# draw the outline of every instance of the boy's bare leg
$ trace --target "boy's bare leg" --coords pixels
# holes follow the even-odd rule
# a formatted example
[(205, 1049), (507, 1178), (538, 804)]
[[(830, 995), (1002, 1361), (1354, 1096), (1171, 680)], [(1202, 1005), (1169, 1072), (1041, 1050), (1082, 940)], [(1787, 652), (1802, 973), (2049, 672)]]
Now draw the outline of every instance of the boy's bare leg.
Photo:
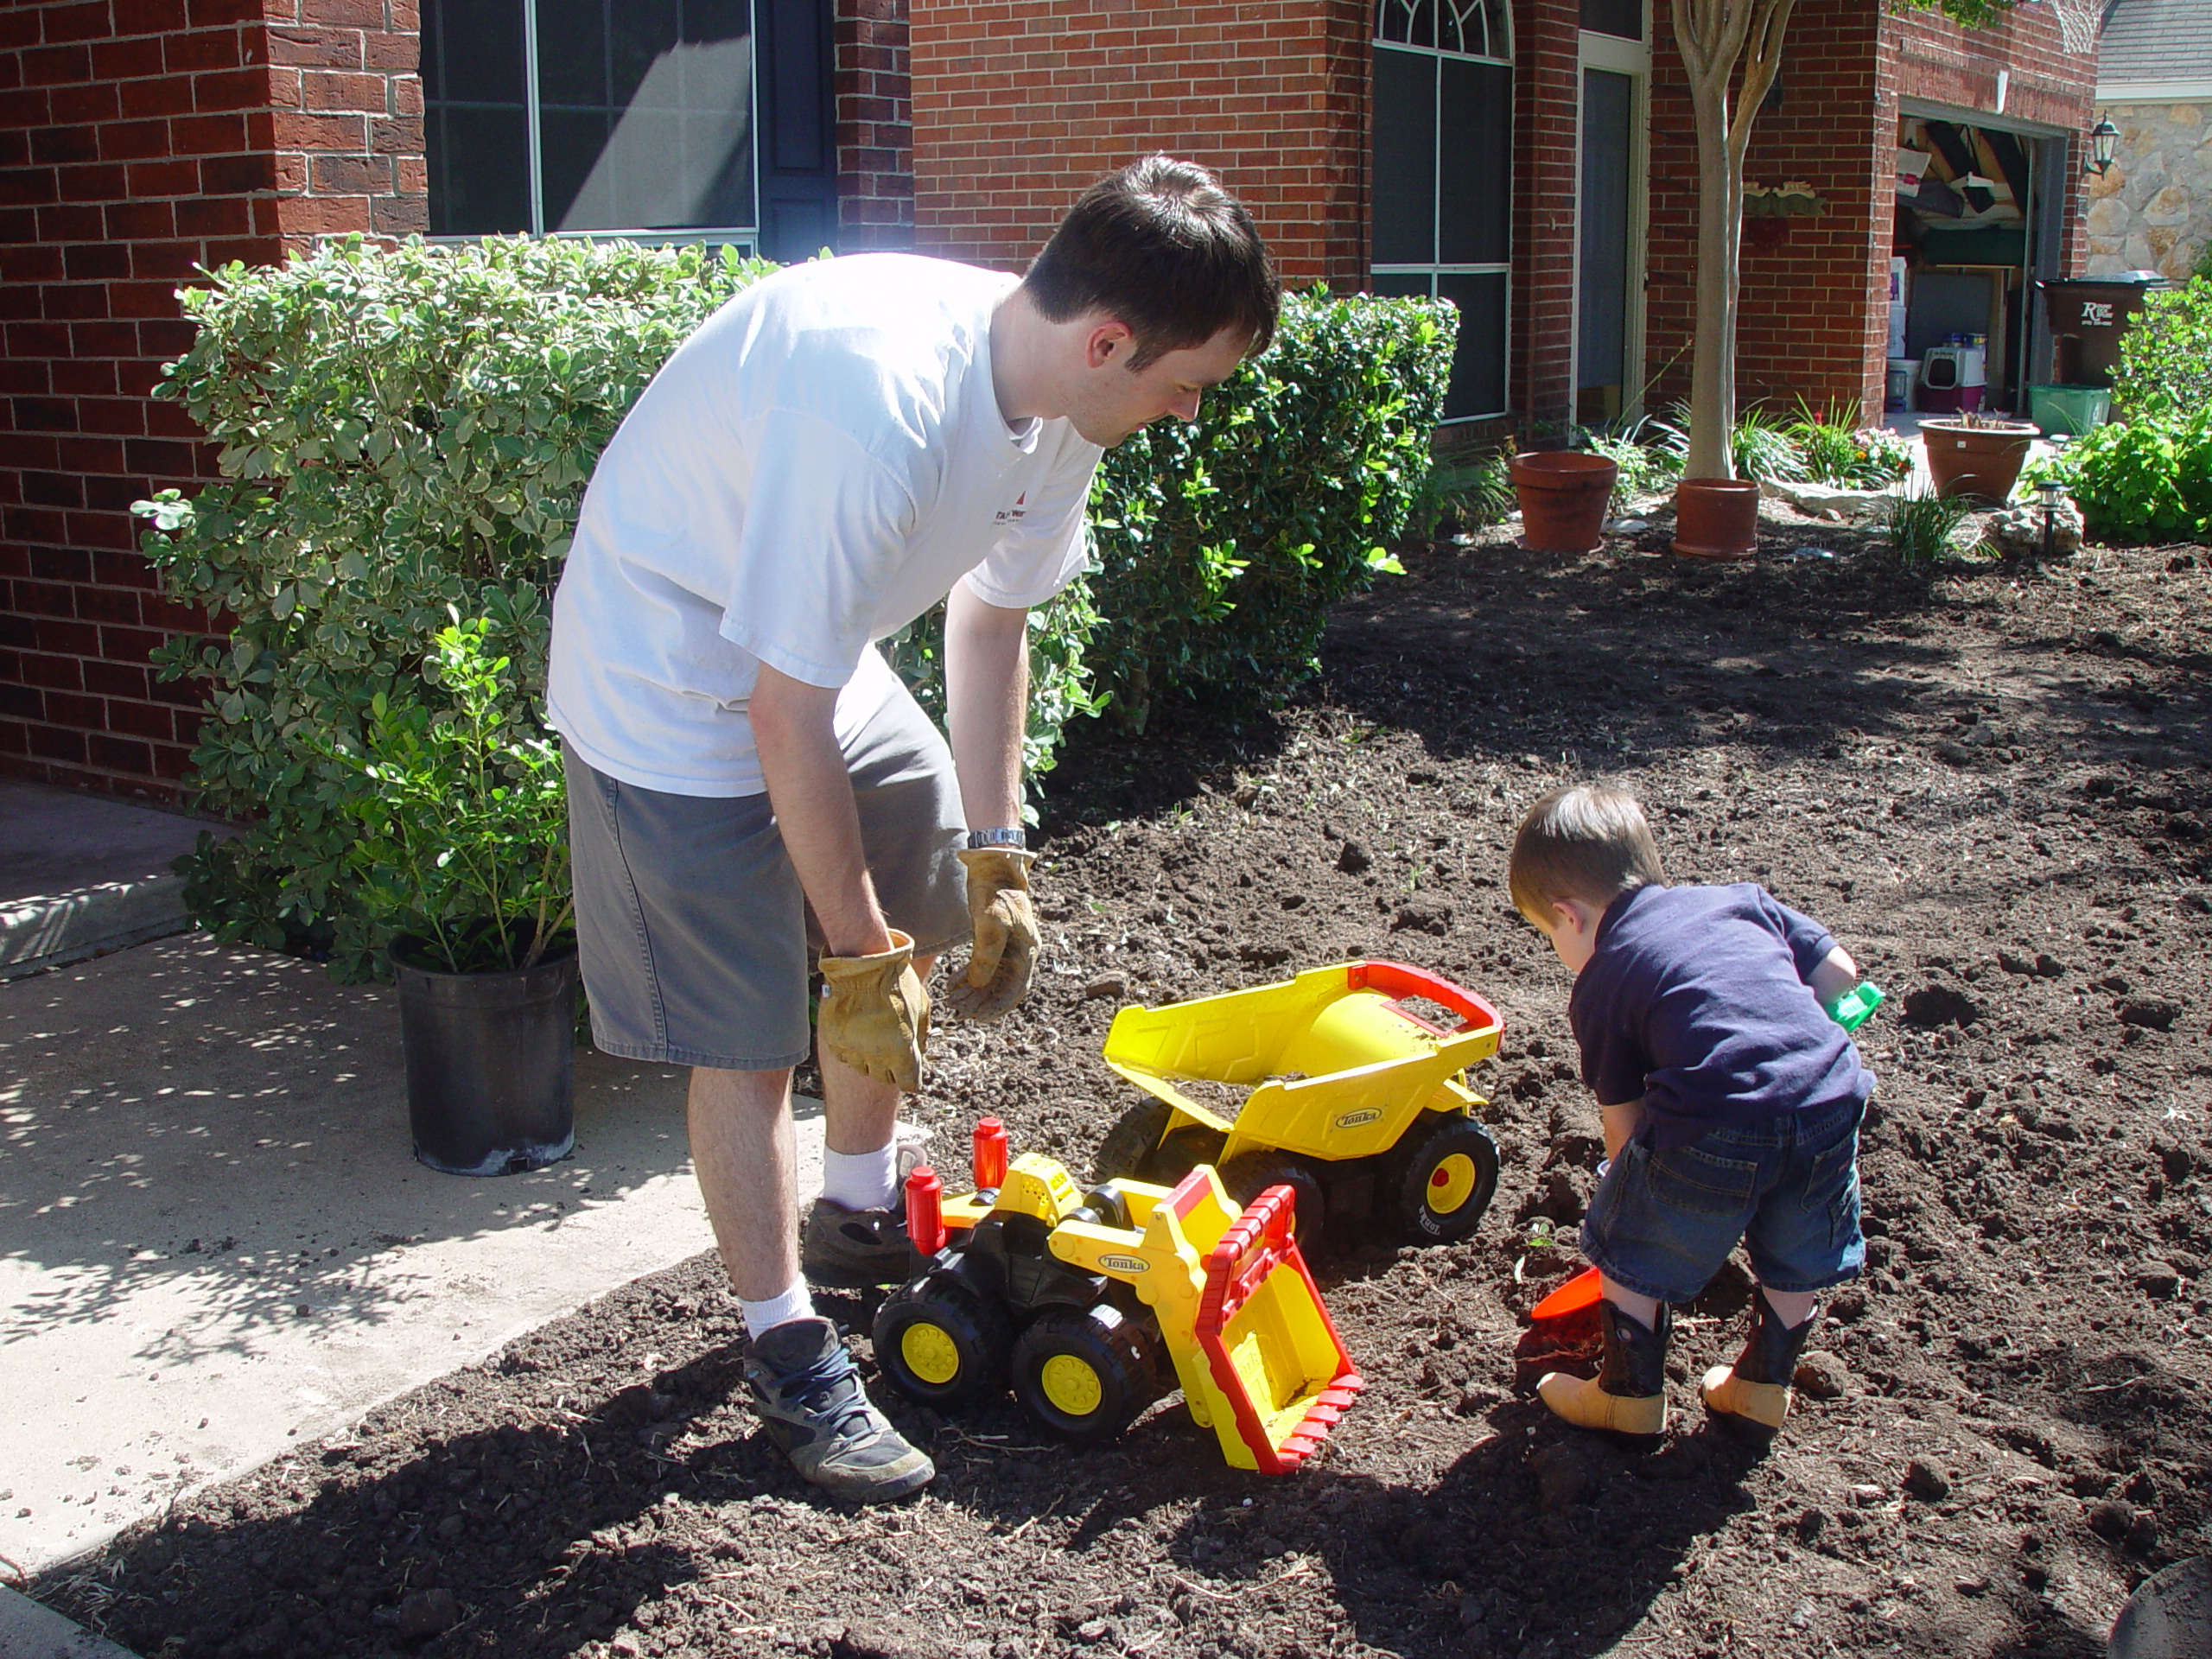
[(1785, 1329), (1794, 1330), (1811, 1317), (1818, 1301), (1818, 1293), (1789, 1293), (1763, 1287), (1761, 1292)]
[(1618, 1284), (1608, 1276), (1601, 1276), (1603, 1297), (1647, 1329), (1654, 1327), (1659, 1305), (1656, 1299), (1643, 1295)]
[(796, 1207), (796, 1155), (789, 1098), (790, 1071), (749, 1072), (693, 1068), (686, 1108), (690, 1143), (703, 1199), (733, 1289), (741, 1300), (759, 1301), (779, 1296), (799, 1280), (798, 1245), (791, 1221)]

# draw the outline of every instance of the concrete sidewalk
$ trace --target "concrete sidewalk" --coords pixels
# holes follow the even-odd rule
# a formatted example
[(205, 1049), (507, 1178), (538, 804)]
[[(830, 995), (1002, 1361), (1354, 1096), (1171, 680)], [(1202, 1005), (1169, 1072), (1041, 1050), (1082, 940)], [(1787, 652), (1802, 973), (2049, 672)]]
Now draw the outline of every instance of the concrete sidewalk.
[[(299, 1440), (339, 1429), (381, 1401), (486, 1354), (522, 1331), (712, 1244), (685, 1150), (680, 1071), (579, 1052), (575, 1156), (530, 1175), (473, 1180), (435, 1173), (411, 1160), (394, 993), (335, 985), (312, 963), (213, 944), (192, 934), (0, 986), (0, 1555), (25, 1573), (84, 1552), (185, 1489), (245, 1471)], [(819, 1119), (801, 1122), (818, 1181)]]
[(184, 931), (188, 925), (183, 899), (183, 880), (169, 866), (206, 832), (225, 836), (235, 833), (227, 826), (116, 798), (0, 779), (0, 980)]

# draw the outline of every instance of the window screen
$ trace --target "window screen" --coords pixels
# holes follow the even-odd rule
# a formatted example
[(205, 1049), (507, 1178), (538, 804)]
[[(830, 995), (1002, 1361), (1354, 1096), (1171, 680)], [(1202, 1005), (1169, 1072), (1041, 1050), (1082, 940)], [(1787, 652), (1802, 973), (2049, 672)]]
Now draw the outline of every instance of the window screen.
[(1452, 301), (1459, 311), (1459, 334), (1444, 414), (1447, 420), (1482, 417), (1507, 411), (1507, 325), (1510, 306), (1512, 75), (1508, 15), (1503, 0), (1379, 0), (1373, 62), (1371, 290), (1378, 295), (1433, 296)]
[[(531, 231), (751, 231), (760, 221), (755, 194), (753, 47), (751, 0), (423, 0), (422, 37), (432, 233), (456, 235)], [(827, 85), (827, 64), (808, 64), (804, 86)], [(796, 29), (791, 51), (815, 51), (814, 36)], [(821, 111), (804, 108), (786, 113), (820, 126)]]

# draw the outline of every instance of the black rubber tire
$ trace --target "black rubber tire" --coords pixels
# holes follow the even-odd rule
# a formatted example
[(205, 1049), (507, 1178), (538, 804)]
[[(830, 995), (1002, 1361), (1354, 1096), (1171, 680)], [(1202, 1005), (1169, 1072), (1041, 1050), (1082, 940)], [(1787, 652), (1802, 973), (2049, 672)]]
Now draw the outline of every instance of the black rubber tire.
[[(1134, 1317), (1107, 1303), (1087, 1308), (1049, 1307), (1031, 1322), (1015, 1341), (1012, 1361), (1013, 1386), (1017, 1400), (1048, 1430), (1078, 1445), (1093, 1445), (1118, 1434), (1164, 1391), (1157, 1327), (1151, 1316)], [(1096, 1395), (1079, 1408), (1067, 1395), (1071, 1379)]]
[[(934, 1278), (895, 1291), (878, 1310), (872, 1332), (876, 1360), (886, 1377), (908, 1398), (935, 1406), (956, 1405), (1003, 1389), (1014, 1338), (1013, 1320), (1004, 1308), (957, 1284)], [(932, 1338), (957, 1362), (949, 1377), (923, 1375), (909, 1343), (928, 1343)]]
[(1294, 1194), (1294, 1235), (1302, 1253), (1314, 1253), (1326, 1234), (1329, 1217), (1325, 1187), (1318, 1172), (1307, 1162), (1292, 1154), (1277, 1152), (1255, 1152), (1241, 1154), (1219, 1168), (1224, 1186), (1238, 1207), (1249, 1206), (1267, 1187), (1279, 1184), (1290, 1187)]
[(1140, 1178), (1153, 1184), (1173, 1187), (1200, 1164), (1219, 1165), (1225, 1139), (1222, 1133), (1199, 1124), (1187, 1123), (1167, 1133), (1140, 1173)]
[(1126, 1178), (1149, 1179), (1142, 1173), (1158, 1147), (1173, 1114), (1166, 1103), (1149, 1096), (1128, 1107), (1109, 1128), (1101, 1142), (1093, 1163), (1093, 1184)]
[[(1501, 1158), (1496, 1140), (1485, 1126), (1462, 1114), (1425, 1114), (1382, 1161), (1376, 1190), (1376, 1209), (1401, 1232), (1418, 1244), (1446, 1244), (1472, 1237), (1496, 1192)], [(1433, 1195), (1440, 1184), (1445, 1190), (1461, 1189), (1448, 1209), (1436, 1209)]]

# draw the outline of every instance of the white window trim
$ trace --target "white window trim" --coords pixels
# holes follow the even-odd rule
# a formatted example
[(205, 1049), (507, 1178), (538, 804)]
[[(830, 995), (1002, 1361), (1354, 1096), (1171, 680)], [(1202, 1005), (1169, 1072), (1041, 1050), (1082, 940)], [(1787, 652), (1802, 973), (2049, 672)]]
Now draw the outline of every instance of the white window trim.
[(2212, 79), (2195, 79), (2101, 83), (2096, 88), (2095, 98), (2100, 104), (2122, 105), (2141, 103), (2189, 102), (2212, 101)]

